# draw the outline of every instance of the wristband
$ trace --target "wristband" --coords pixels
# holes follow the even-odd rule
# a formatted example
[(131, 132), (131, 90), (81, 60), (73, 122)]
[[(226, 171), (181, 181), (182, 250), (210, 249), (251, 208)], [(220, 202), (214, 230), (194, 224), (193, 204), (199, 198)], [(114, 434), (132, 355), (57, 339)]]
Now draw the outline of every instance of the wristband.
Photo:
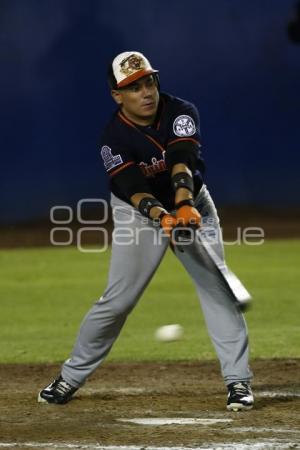
[(194, 207), (194, 200), (192, 199), (186, 199), (181, 201), (175, 205), (175, 209), (177, 210), (183, 206), (187, 205), (193, 207)]
[(150, 210), (154, 207), (158, 207), (163, 208), (163, 205), (155, 198), (149, 197), (145, 197), (139, 202), (138, 209), (141, 214), (149, 218), (151, 218), (150, 215)]

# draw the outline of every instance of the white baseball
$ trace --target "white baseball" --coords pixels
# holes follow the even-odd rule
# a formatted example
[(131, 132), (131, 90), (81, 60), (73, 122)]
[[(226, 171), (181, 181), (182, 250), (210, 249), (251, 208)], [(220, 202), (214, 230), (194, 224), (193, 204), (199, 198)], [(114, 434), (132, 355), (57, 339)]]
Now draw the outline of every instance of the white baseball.
[(181, 339), (183, 335), (183, 328), (181, 325), (177, 324), (172, 324), (168, 325), (165, 325), (159, 328), (155, 331), (155, 337), (158, 341), (163, 342), (171, 342), (176, 341)]

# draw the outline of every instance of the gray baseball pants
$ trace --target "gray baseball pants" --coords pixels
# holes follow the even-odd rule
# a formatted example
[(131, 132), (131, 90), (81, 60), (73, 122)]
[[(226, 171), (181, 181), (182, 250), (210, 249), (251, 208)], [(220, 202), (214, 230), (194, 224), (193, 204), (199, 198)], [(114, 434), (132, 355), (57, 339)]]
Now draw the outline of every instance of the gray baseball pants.
[[(107, 287), (103, 295), (88, 312), (81, 325), (71, 357), (62, 365), (62, 377), (75, 388), (81, 386), (89, 375), (98, 367), (107, 355), (118, 336), (129, 314), (143, 293), (159, 265), (169, 245), (169, 238), (162, 235), (162, 230), (140, 214), (136, 209), (112, 195), (111, 202), (113, 210), (114, 226), (111, 260)], [(224, 380), (227, 385), (235, 381), (247, 381), (251, 379), (252, 374), (248, 366), (248, 334), (244, 317), (234, 302), (233, 295), (227, 287), (222, 277), (205, 254), (201, 245), (196, 239), (191, 245), (175, 247), (174, 252), (194, 281), (204, 315), (209, 334), (219, 359)], [(207, 230), (209, 235), (214, 235), (210, 242), (217, 254), (224, 260), (222, 239), (217, 212), (206, 186), (203, 186), (195, 201), (195, 205), (202, 216), (202, 230)]]

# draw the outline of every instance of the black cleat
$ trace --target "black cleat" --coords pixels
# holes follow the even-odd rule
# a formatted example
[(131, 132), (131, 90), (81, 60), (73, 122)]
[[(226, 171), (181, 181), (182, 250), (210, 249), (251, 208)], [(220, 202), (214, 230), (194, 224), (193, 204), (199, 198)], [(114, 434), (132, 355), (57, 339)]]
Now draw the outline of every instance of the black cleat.
[(250, 385), (248, 382), (235, 382), (228, 385), (228, 393), (227, 410), (232, 411), (248, 410), (252, 409), (254, 403), (254, 399)]
[(64, 404), (71, 400), (72, 396), (77, 390), (77, 388), (73, 387), (62, 378), (62, 376), (60, 376), (41, 391), (39, 393), (38, 398), (38, 402), (52, 403), (57, 404)]

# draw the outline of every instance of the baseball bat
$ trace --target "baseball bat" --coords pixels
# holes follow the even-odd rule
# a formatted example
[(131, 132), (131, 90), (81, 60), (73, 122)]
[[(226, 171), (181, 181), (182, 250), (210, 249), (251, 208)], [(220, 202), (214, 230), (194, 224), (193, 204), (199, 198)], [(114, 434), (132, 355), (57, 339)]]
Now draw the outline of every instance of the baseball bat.
[[(250, 294), (244, 286), (236, 275), (229, 269), (223, 260), (219, 257), (210, 244), (202, 235), (200, 229), (195, 230), (197, 238), (201, 244), (203, 249), (208, 257), (215, 267), (229, 289), (233, 296), (237, 305), (244, 311), (248, 308), (252, 298)], [(178, 230), (179, 232), (176, 239), (176, 245), (179, 251), (184, 252), (184, 248), (187, 244), (187, 242), (191, 243), (191, 233), (188, 234), (183, 231)], [(180, 243), (185, 244), (180, 247)]]

